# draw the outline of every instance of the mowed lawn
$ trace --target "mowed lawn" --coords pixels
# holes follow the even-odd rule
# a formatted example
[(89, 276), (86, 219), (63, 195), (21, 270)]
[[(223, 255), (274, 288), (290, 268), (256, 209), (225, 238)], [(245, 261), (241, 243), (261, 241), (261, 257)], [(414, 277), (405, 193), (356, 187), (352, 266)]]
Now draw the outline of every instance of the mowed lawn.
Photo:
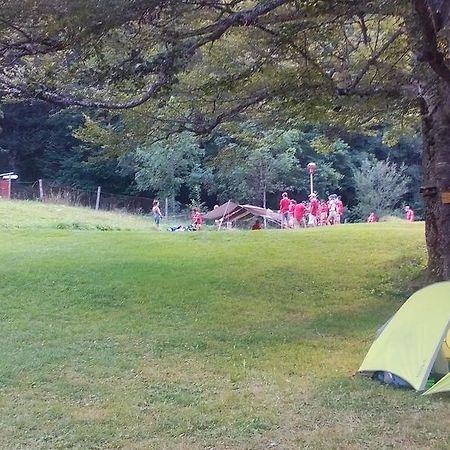
[(449, 395), (423, 397), (412, 391), (393, 389), (354, 375), (377, 330), (410, 294), (425, 263), (422, 223), (359, 224), (299, 231), (203, 231), (195, 233), (157, 232), (149, 219), (129, 218), (61, 207), (48, 215), (53, 206), (2, 201), (0, 205), (0, 345), (0, 449), (270, 449), (449, 448)]

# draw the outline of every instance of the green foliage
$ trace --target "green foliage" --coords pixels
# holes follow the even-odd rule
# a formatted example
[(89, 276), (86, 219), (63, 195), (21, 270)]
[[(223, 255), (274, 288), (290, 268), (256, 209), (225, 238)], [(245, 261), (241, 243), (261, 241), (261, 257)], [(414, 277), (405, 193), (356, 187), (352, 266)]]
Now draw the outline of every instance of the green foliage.
[(186, 133), (181, 133), (164, 142), (159, 142), (152, 144), (147, 147), (141, 147), (134, 152), (135, 169), (135, 179), (137, 187), (140, 191), (149, 190), (155, 191), (160, 198), (175, 198), (179, 193), (181, 188), (185, 186), (198, 198), (199, 187), (204, 183), (205, 172), (201, 168), (200, 163), (204, 153), (192, 134)]
[[(237, 133), (232, 135), (232, 142), (219, 138), (219, 146), (218, 155), (212, 160), (213, 174), (217, 182), (215, 189), (221, 200), (233, 199), (245, 203), (252, 202), (264, 207), (267, 194), (286, 189), (289, 185), (294, 170), (298, 162), (295, 155), (296, 151), (293, 145), (292, 135), (296, 130), (287, 131), (276, 129), (265, 131), (258, 128), (256, 124), (246, 123)], [(224, 146), (220, 148), (220, 140), (224, 142)]]
[[(186, 204), (191, 201), (198, 207), (232, 199), (243, 202), (263, 203), (264, 180), (269, 180), (267, 192), (267, 206), (277, 208), (277, 199), (281, 190), (289, 189), (291, 195), (300, 200), (306, 198), (309, 192), (309, 181), (305, 166), (312, 161), (317, 162), (318, 170), (314, 178), (315, 189), (321, 197), (337, 191), (343, 196), (345, 203), (351, 207), (356, 205), (353, 173), (367, 157), (408, 165), (406, 172), (410, 180), (406, 200), (421, 216), (421, 200), (418, 187), (421, 179), (420, 141), (417, 135), (403, 136), (391, 147), (383, 143), (390, 128), (381, 128), (371, 135), (346, 133), (342, 129), (325, 127), (298, 121), (290, 121), (281, 129), (262, 122), (244, 122), (238, 126), (230, 124), (220, 133), (209, 139), (198, 139), (190, 133), (157, 142), (155, 146), (139, 144), (131, 138), (128, 143), (121, 140), (127, 138), (122, 118), (108, 119), (108, 126), (98, 129), (100, 134), (89, 143), (81, 143), (77, 138), (86, 138), (77, 127), (83, 122), (95, 128), (99, 123), (84, 118), (79, 112), (71, 110), (64, 111), (51, 109), (42, 104), (21, 104), (4, 105), (3, 132), (0, 136), (0, 165), (17, 170), (22, 181), (35, 181), (39, 178), (83, 189), (92, 189), (101, 184), (103, 192), (133, 194), (145, 190), (150, 195), (157, 196), (157, 184), (137, 184), (135, 180), (136, 172), (144, 167), (136, 161), (134, 150), (138, 147), (158, 177), (165, 171), (168, 177), (175, 167), (170, 158), (178, 158), (180, 166), (176, 169), (181, 176), (176, 181), (176, 200)], [(264, 160), (268, 165), (267, 177), (260, 177), (262, 167), (258, 167)], [(93, 144), (98, 140), (101, 145)]]
[(101, 147), (95, 144), (91, 145), (80, 141), (71, 134), (83, 123), (83, 116), (79, 111), (54, 108), (41, 102), (33, 103), (17, 103), (3, 105), (4, 115), (1, 125), (3, 129), (0, 135), (0, 146), (3, 150), (0, 154), (0, 166), (6, 169), (15, 170), (19, 175), (19, 181), (35, 182), (39, 177), (54, 183), (89, 190), (101, 185), (105, 188), (106, 192), (126, 192), (133, 178), (125, 174), (119, 174), (117, 159), (104, 152)]
[(409, 180), (406, 174), (406, 166), (403, 164), (399, 166), (389, 161), (374, 161), (364, 160), (360, 169), (355, 172), (354, 177), (356, 194), (358, 203), (353, 212), (363, 221), (371, 212), (375, 212), (379, 217), (386, 215), (392, 215), (397, 214), (408, 191)]
[[(400, 136), (417, 131), (417, 107), (405, 93), (415, 75), (410, 35), (402, 31), (411, 24), (411, 7), (399, 2), (374, 1), (355, 8), (355, 1), (329, 2), (285, 2), (250, 20), (232, 22), (239, 13), (252, 14), (271, 4), (254, 1), (234, 1), (224, 7), (216, 2), (204, 2), (195, 6), (189, 1), (136, 0), (49, 2), (25, 0), (18, 9), (10, 0), (0, 6), (0, 37), (9, 50), (0, 61), (5, 70), (7, 93), (43, 98), (50, 92), (54, 101), (69, 105), (77, 97), (89, 100), (111, 100), (125, 104), (159, 80), (164, 86), (136, 108), (112, 113), (88, 110), (89, 116), (75, 115), (70, 133), (61, 118), (60, 128), (65, 137), (51, 143), (37, 135), (16, 147), (31, 149), (26, 159), (25, 150), (9, 153), (12, 160), (30, 168), (24, 177), (32, 179), (52, 173), (64, 184), (94, 186), (100, 184), (110, 192), (148, 190), (150, 194), (177, 196), (187, 203), (188, 196), (200, 204), (209, 193), (223, 200), (230, 198), (261, 203), (266, 194), (276, 196), (278, 190), (289, 188), (294, 195), (304, 198), (308, 192), (308, 177), (303, 167), (313, 159), (319, 166), (314, 185), (321, 196), (334, 192), (342, 193), (347, 204), (354, 204), (353, 172), (369, 154), (385, 160), (386, 145), (404, 149)], [(224, 141), (208, 154), (206, 143), (186, 150), (169, 150), (186, 159), (173, 171), (164, 156), (164, 147), (172, 148), (176, 133), (207, 135), (212, 132)], [(419, 203), (417, 191), (418, 165), (414, 162), (409, 170), (412, 181), (408, 201)], [(371, 135), (370, 149), (352, 145), (349, 131)], [(385, 141), (377, 139), (382, 128)], [(143, 156), (144, 148), (155, 156)], [(18, 94), (13, 86), (23, 89)]]

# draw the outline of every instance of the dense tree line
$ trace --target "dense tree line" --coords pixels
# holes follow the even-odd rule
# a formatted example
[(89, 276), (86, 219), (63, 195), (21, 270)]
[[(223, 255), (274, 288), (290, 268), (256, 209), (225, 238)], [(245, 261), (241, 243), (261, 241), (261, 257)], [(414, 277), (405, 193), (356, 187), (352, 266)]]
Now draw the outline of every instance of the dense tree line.
[[(89, 190), (101, 185), (106, 192), (133, 195), (145, 195), (172, 199), (185, 204), (192, 202), (209, 206), (230, 199), (241, 202), (276, 208), (279, 192), (287, 189), (297, 199), (306, 199), (309, 192), (309, 181), (305, 166), (313, 160), (319, 166), (315, 178), (315, 189), (322, 198), (337, 191), (354, 212), (350, 217), (354, 220), (365, 219), (367, 207), (357, 208), (355, 173), (370, 160), (406, 164), (406, 174), (409, 181), (405, 195), (399, 196), (399, 201), (386, 208), (386, 213), (392, 213), (406, 203), (411, 204), (420, 215), (421, 205), (417, 187), (420, 182), (420, 145), (418, 136), (403, 137), (391, 147), (382, 141), (386, 134), (382, 126), (371, 135), (351, 134), (341, 129), (326, 129), (322, 126), (308, 123), (293, 123), (283, 128), (270, 128), (248, 121), (228, 130), (201, 138), (187, 131), (164, 140), (117, 152), (115, 147), (85, 142), (75, 137), (86, 119), (80, 111), (56, 108), (42, 102), (19, 102), (3, 105), (2, 132), (0, 136), (0, 164), (2, 168), (17, 171), (22, 181), (34, 181), (41, 178), (63, 185)], [(373, 194), (369, 187), (365, 189), (368, 196)]]

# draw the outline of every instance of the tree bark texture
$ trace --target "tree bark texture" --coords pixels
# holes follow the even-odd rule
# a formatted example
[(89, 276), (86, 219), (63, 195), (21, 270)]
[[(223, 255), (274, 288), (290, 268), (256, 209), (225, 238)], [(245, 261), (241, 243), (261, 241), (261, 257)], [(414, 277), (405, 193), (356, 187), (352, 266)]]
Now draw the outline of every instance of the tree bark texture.
[(448, 197), (450, 193), (450, 68), (448, 60), (449, 46), (442, 38), (449, 26), (447, 0), (438, 4), (427, 0), (411, 0), (412, 8), (412, 15), (408, 30), (416, 61), (415, 74), (418, 89), (423, 139), (423, 169), (424, 181), (422, 191), (425, 207), (425, 229), (428, 254), (428, 272), (433, 280), (450, 280), (450, 205)]
[(432, 76), (425, 82), (420, 85), (422, 94), (420, 98), (423, 140), (423, 165), (424, 181), (422, 190), (425, 206), (425, 224), (426, 242), (428, 253), (428, 270), (432, 278), (436, 280), (450, 280), (450, 203), (445, 203), (445, 192), (450, 193), (450, 88), (443, 80), (436, 76)]

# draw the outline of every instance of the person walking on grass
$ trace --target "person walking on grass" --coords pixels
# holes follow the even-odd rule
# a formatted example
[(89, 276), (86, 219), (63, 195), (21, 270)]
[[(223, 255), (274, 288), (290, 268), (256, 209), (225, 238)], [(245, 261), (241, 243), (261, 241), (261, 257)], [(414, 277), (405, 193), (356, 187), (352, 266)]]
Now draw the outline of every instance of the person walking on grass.
[(305, 218), (306, 206), (304, 201), (295, 205), (294, 212), (294, 227), (298, 228), (301, 227), (305, 228), (306, 226)]
[(309, 195), (309, 208), (308, 223), (308, 227), (311, 226), (313, 227), (317, 226), (318, 222), (319, 205), (319, 201), (315, 193), (313, 193)]
[(155, 223), (158, 229), (159, 229), (160, 222), (162, 218), (162, 214), (160, 210), (159, 203), (159, 201), (155, 199), (153, 202), (152, 212)]
[(283, 191), (282, 196), (282, 197), (279, 203), (279, 212), (281, 215), (281, 224), (282, 228), (289, 228), (290, 218), (289, 209), (291, 201), (290, 200), (287, 193)]

